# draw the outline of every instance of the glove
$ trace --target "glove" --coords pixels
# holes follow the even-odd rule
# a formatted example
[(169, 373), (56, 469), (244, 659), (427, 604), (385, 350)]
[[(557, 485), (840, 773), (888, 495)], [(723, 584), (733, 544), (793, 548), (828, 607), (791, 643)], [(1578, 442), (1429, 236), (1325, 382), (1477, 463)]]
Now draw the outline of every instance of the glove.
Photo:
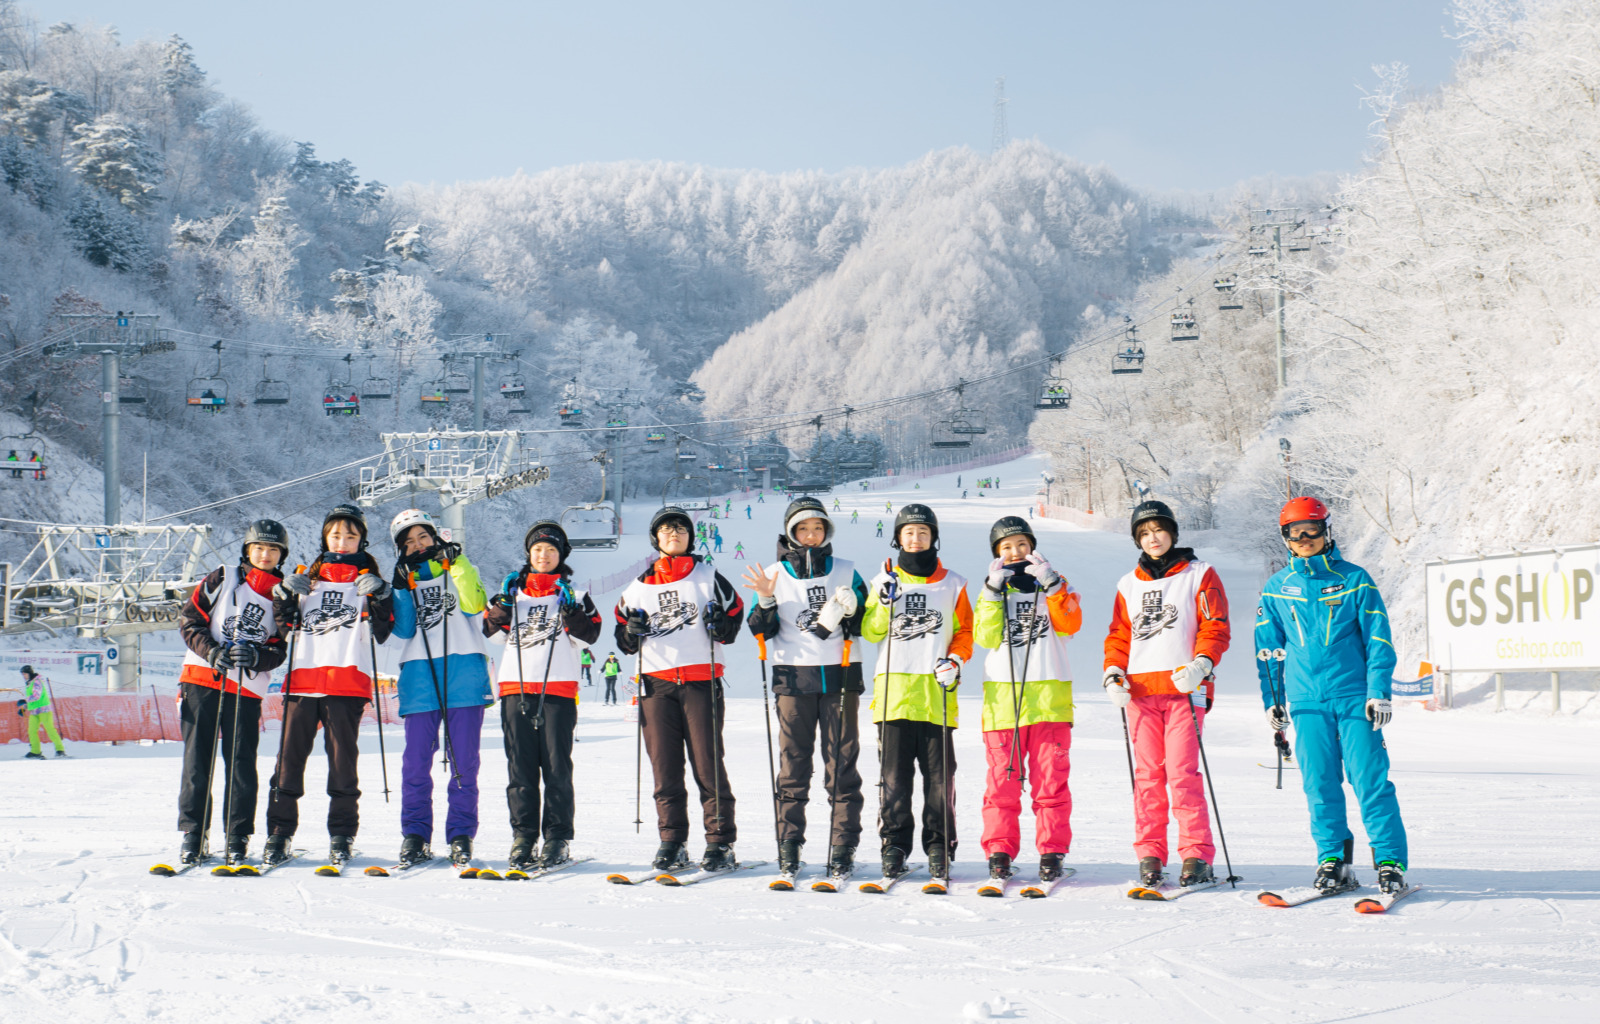
[(566, 612), (576, 607), (577, 602), (569, 580), (563, 576), (557, 584), (558, 603), (561, 611)]
[(1125, 709), (1131, 699), (1131, 692), (1126, 677), (1125, 670), (1116, 666), (1111, 666), (1104, 671), (1103, 686), (1113, 703), (1120, 709)]
[(871, 591), (876, 595), (880, 603), (886, 606), (892, 605), (898, 595), (898, 575), (885, 570), (873, 577), (870, 586)]
[(1024, 571), (1035, 579), (1040, 590), (1048, 593), (1052, 592), (1064, 582), (1059, 574), (1053, 569), (1048, 561), (1036, 553), (1030, 553), (1026, 559), (1028, 564)]
[(1269, 708), (1267, 712), (1270, 728), (1275, 732), (1281, 732), (1289, 728), (1290, 720), (1286, 708), (1282, 705), (1276, 704)]
[(459, 543), (451, 542), (442, 545), (440, 549), (443, 559), (452, 563), (461, 560), (462, 556), (462, 547)]
[(625, 613), (625, 626), (627, 634), (637, 638), (651, 635), (651, 627), (649, 614), (642, 609), (632, 609)]
[(312, 589), (312, 582), (308, 574), (296, 572), (288, 575), (273, 588), (273, 597), (287, 600), (290, 596), (306, 596), (310, 594)]
[(856, 612), (857, 602), (852, 588), (840, 586), (834, 593), (818, 613), (817, 624), (827, 630), (829, 634), (838, 629), (843, 620)]
[(1004, 567), (1004, 560), (996, 557), (990, 564), (984, 583), (985, 589), (997, 595), (1003, 593), (1011, 574)]
[(16, 703), (16, 712), (19, 717), (26, 717), (26, 700), (18, 700)]
[(1214, 666), (1211, 660), (1204, 656), (1197, 656), (1193, 661), (1172, 671), (1172, 683), (1179, 692), (1185, 694), (1194, 692), (1206, 677), (1210, 675)]
[(231, 667), (231, 657), (229, 648), (219, 644), (207, 654), (206, 660), (214, 672), (227, 673)]
[(228, 660), (235, 669), (253, 670), (259, 661), (260, 651), (255, 644), (244, 642), (227, 649)]
[(960, 664), (953, 659), (946, 657), (939, 659), (936, 663), (934, 673), (936, 681), (945, 690), (953, 690), (960, 682)]
[(392, 587), (375, 573), (363, 573), (357, 579), (355, 589), (357, 594), (375, 600), (382, 600), (390, 594)]
[(1372, 698), (1367, 701), (1365, 709), (1367, 718), (1372, 722), (1373, 731), (1378, 731), (1385, 727), (1392, 719), (1392, 701), (1384, 698)]
[(705, 603), (702, 615), (704, 626), (708, 633), (712, 633), (717, 629), (720, 622), (726, 618), (726, 612), (714, 599)]

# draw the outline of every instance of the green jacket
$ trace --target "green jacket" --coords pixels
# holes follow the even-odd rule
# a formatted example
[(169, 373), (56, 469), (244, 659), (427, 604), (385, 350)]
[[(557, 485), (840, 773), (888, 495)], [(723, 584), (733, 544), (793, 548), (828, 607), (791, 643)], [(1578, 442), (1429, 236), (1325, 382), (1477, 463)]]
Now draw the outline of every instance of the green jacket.
[(30, 715), (51, 711), (50, 691), (42, 676), (36, 675), (32, 678), (24, 681), (24, 694), (26, 701), (26, 709)]
[[(895, 566), (903, 593), (905, 588), (946, 584), (948, 601), (934, 611), (945, 617), (942, 624), (949, 641), (934, 652), (925, 643), (910, 649), (905, 640), (893, 641), (889, 669), (899, 666), (910, 671), (875, 672), (872, 704), (873, 721), (908, 720), (958, 726), (958, 703), (955, 689), (943, 692), (933, 673), (938, 657), (949, 657), (964, 663), (972, 654), (972, 611), (965, 589), (965, 579), (939, 565), (930, 577), (918, 578)], [(861, 631), (864, 641), (881, 645), (890, 632), (890, 608), (882, 604), (875, 593), (869, 593)], [(895, 615), (906, 614), (906, 603), (903, 597), (895, 603)], [(883, 667), (884, 650), (880, 647), (879, 668)]]

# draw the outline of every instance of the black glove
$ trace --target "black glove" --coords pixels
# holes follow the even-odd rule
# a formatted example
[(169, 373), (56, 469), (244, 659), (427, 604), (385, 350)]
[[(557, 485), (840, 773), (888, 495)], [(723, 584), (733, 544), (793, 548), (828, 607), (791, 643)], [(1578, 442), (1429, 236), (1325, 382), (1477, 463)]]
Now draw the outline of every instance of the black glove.
[(231, 658), (228, 647), (219, 644), (207, 654), (206, 660), (214, 672), (226, 673), (231, 667)]
[(459, 543), (449, 542), (437, 546), (435, 550), (437, 558), (441, 558), (446, 561), (453, 562), (460, 558), (462, 554), (462, 547)]
[(27, 713), (26, 708), (26, 700), (19, 700), (16, 702), (17, 714), (20, 717), (25, 717)]
[(632, 609), (627, 612), (625, 618), (625, 625), (626, 631), (630, 636), (641, 637), (650, 635), (651, 629), (649, 614), (641, 609)]
[(259, 649), (254, 643), (244, 642), (235, 644), (232, 648), (228, 649), (229, 661), (235, 669), (253, 670), (258, 663), (260, 655)]

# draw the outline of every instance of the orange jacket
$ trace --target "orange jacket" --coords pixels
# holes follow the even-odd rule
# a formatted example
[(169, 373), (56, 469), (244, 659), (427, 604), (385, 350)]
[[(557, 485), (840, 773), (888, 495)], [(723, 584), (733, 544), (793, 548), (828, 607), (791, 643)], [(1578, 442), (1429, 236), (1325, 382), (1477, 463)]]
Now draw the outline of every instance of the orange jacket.
[[(1205, 656), (1217, 666), (1230, 643), (1230, 629), (1226, 594), (1214, 568), (1208, 568), (1197, 591), (1192, 614), (1197, 617), (1193, 656)], [(1132, 628), (1125, 601), (1119, 588), (1115, 599), (1113, 617), (1104, 645), (1104, 668), (1117, 667), (1125, 669), (1129, 663)], [(1181, 666), (1173, 665), (1169, 669), (1128, 675), (1132, 697), (1178, 693), (1171, 680), (1172, 670)], [(1170, 576), (1185, 569), (1191, 563), (1179, 560), (1164, 575)], [(1135, 577), (1145, 580), (1153, 579), (1140, 567), (1135, 569)], [(1213, 694), (1213, 682), (1209, 680), (1202, 686), (1209, 699)]]

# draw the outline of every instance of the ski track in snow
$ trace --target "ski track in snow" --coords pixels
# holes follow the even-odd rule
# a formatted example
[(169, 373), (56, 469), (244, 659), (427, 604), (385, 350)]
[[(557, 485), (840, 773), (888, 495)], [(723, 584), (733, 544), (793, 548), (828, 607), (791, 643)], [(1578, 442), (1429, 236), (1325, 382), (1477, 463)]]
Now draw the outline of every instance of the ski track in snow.
[[(682, 889), (604, 884), (604, 874), (639, 869), (657, 839), (634, 831), (634, 722), (598, 701), (601, 685), (585, 690), (574, 758), (579, 789), (577, 849), (591, 862), (541, 881), (462, 881), (447, 869), (405, 879), (320, 877), (326, 763), (313, 756), (296, 844), (308, 856), (260, 879), (213, 878), (201, 871), (165, 880), (146, 873), (172, 856), (179, 745), (111, 747), (71, 743), (72, 761), (20, 762), (21, 745), (0, 748), (0, 1000), (17, 1018), (139, 1022), (465, 1019), (720, 1024), (747, 1021), (887, 1022), (995, 1019), (1081, 1022), (1591, 1021), (1600, 1018), (1600, 761), (1596, 720), (1428, 711), (1403, 705), (1387, 734), (1413, 854), (1410, 877), (1428, 888), (1390, 913), (1368, 918), (1346, 896), (1284, 911), (1257, 906), (1261, 890), (1304, 886), (1311, 880), (1305, 804), (1296, 773), (1276, 792), (1248, 640), (1260, 565), (1252, 557), (1201, 549), (1219, 567), (1233, 603), (1235, 645), (1222, 665), (1207, 745), (1235, 871), (1246, 879), (1173, 905), (1125, 898), (1132, 881), (1131, 808), (1119, 718), (1095, 685), (1116, 579), (1132, 565), (1135, 549), (1123, 535), (1036, 521), (1043, 552), (1081, 590), (1086, 627), (1072, 650), (1079, 686), (1072, 770), (1075, 881), (1045, 900), (980, 899), (980, 657), (968, 667), (958, 734), (957, 890), (945, 898), (904, 886), (883, 897), (766, 890), (767, 869)], [(941, 516), (943, 555), (977, 594), (989, 524), (1024, 509), (1043, 461), (1036, 456), (962, 475), (972, 497), (962, 502), (952, 476), (840, 492), (837, 549), (868, 578), (889, 551), (873, 534), (885, 499), (932, 503)], [(731, 667), (726, 737), (746, 859), (772, 859), (761, 684), (748, 636), (721, 653)], [(383, 802), (375, 731), (364, 733), (361, 863), (387, 863), (398, 848), (399, 801)], [(769, 559), (785, 499), (777, 494), (728, 520), (717, 565), (732, 580), (748, 564)], [(478, 854), (496, 868), (510, 845), (501, 795), (506, 779), (497, 716), (487, 716)], [(861, 853), (868, 877), (875, 856), (876, 755), (868, 727), (861, 764), (868, 796)], [(575, 554), (579, 577), (600, 576), (639, 559), (645, 539), (630, 533), (619, 552)], [(1005, 487), (979, 500), (976, 477), (1000, 475)], [(264, 781), (276, 755), (276, 732), (262, 738)], [(826, 812), (820, 773), (813, 779), (813, 823)], [(1023, 866), (1031, 855), (1031, 816), (1025, 810)], [(436, 819), (444, 820), (443, 785), (435, 785)], [(646, 522), (648, 509), (631, 507), (626, 521)]]

